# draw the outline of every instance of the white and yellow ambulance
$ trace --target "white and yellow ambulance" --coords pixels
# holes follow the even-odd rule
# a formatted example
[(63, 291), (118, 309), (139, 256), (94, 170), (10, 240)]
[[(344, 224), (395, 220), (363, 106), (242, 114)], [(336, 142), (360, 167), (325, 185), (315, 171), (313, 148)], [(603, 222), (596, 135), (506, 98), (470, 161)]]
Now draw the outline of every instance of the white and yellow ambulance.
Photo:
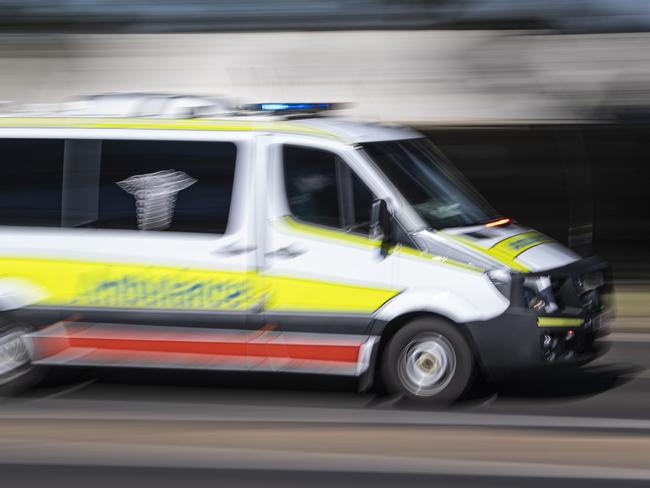
[(599, 352), (597, 337), (603, 334), (604, 262), (594, 258), (582, 259), (558, 242), (495, 212), (425, 137), (407, 128), (351, 121), (323, 115), (329, 104), (263, 104), (221, 116), (170, 119), (162, 117), (0, 116), (0, 382), (8, 387), (29, 381), (41, 365), (177, 368), (311, 373), (358, 376), (363, 387), (380, 380), (388, 391), (414, 399), (450, 401), (464, 394), (476, 374), (495, 375), (550, 364), (583, 365)]

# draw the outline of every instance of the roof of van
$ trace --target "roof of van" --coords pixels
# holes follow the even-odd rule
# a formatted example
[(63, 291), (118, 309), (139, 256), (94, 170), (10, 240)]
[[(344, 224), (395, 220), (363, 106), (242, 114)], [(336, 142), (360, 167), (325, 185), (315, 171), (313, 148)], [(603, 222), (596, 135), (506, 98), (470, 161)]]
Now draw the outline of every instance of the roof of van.
[(296, 134), (336, 140), (350, 144), (362, 142), (416, 138), (422, 136), (414, 130), (401, 126), (359, 121), (336, 117), (319, 116), (300, 118), (249, 115), (218, 118), (203, 118), (175, 119), (150, 117), (76, 117), (33, 115), (23, 116), (8, 114), (0, 117), (0, 128), (69, 128), (165, 130), (245, 131), (265, 133)]

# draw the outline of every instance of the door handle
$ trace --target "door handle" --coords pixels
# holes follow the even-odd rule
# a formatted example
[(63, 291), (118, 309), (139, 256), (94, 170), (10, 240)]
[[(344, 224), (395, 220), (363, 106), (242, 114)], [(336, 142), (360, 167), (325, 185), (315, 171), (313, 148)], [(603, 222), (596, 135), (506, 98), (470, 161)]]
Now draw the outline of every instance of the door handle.
[(307, 251), (303, 249), (298, 248), (293, 245), (288, 245), (269, 252), (265, 253), (265, 257), (271, 258), (290, 259), (295, 258), (306, 253)]
[(254, 245), (242, 246), (244, 245), (231, 244), (233, 245), (226, 246), (222, 248), (212, 251), (212, 253), (217, 255), (232, 256), (236, 256), (254, 251), (258, 248)]

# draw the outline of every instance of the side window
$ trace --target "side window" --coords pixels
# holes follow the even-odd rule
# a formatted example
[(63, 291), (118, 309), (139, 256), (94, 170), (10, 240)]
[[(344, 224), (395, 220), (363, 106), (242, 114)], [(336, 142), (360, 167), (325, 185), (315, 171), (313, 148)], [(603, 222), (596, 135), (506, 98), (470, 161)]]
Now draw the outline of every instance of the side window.
[(288, 203), (291, 213), (301, 221), (364, 234), (368, 234), (371, 206), (374, 197), (367, 187), (337, 155), (326, 151), (296, 146), (284, 146), (283, 151), (284, 175)]
[(232, 195), (236, 161), (236, 147), (234, 143), (179, 141), (104, 140), (101, 149), (101, 168), (99, 180), (99, 199), (98, 218), (95, 227), (118, 229), (164, 230), (183, 232), (223, 233), (226, 229)]
[(61, 226), (63, 166), (64, 141), (48, 139), (0, 139), (0, 225), (41, 226)]
[(339, 188), (337, 182), (337, 156), (329, 152), (294, 146), (285, 146), (283, 152), (285, 184), (289, 206), (292, 214), (302, 221), (327, 226), (339, 228), (343, 224), (340, 209), (340, 203)]

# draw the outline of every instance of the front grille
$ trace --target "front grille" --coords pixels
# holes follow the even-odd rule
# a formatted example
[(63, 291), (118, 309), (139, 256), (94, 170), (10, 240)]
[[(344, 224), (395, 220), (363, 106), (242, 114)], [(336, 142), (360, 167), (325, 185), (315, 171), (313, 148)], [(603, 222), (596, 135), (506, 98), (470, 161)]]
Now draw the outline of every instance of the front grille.
[(581, 301), (583, 310), (590, 315), (596, 313), (602, 309), (601, 296), (599, 289), (595, 289), (590, 291), (582, 293), (580, 296)]
[(603, 296), (605, 286), (604, 282), (603, 273), (599, 271), (595, 271), (582, 274), (574, 278), (575, 287), (580, 301), (581, 306), (585, 313), (590, 316), (598, 313), (602, 311), (603, 307), (602, 294)]
[[(603, 302), (602, 297), (605, 292), (606, 287), (601, 280), (594, 280), (592, 276), (587, 280), (583, 278), (584, 274), (574, 276), (552, 276), (552, 288), (559, 312), (566, 311), (574, 314), (582, 312), (587, 316), (591, 316), (603, 310)], [(589, 282), (589, 286), (584, 285)], [(591, 286), (597, 284), (600, 286)]]
[(612, 282), (611, 271), (605, 262), (595, 257), (589, 257), (565, 266), (535, 274), (539, 276), (548, 276), (551, 281), (551, 290), (558, 309), (554, 311), (554, 315), (563, 315), (588, 319), (601, 314), (610, 306), (610, 296), (612, 292)]

